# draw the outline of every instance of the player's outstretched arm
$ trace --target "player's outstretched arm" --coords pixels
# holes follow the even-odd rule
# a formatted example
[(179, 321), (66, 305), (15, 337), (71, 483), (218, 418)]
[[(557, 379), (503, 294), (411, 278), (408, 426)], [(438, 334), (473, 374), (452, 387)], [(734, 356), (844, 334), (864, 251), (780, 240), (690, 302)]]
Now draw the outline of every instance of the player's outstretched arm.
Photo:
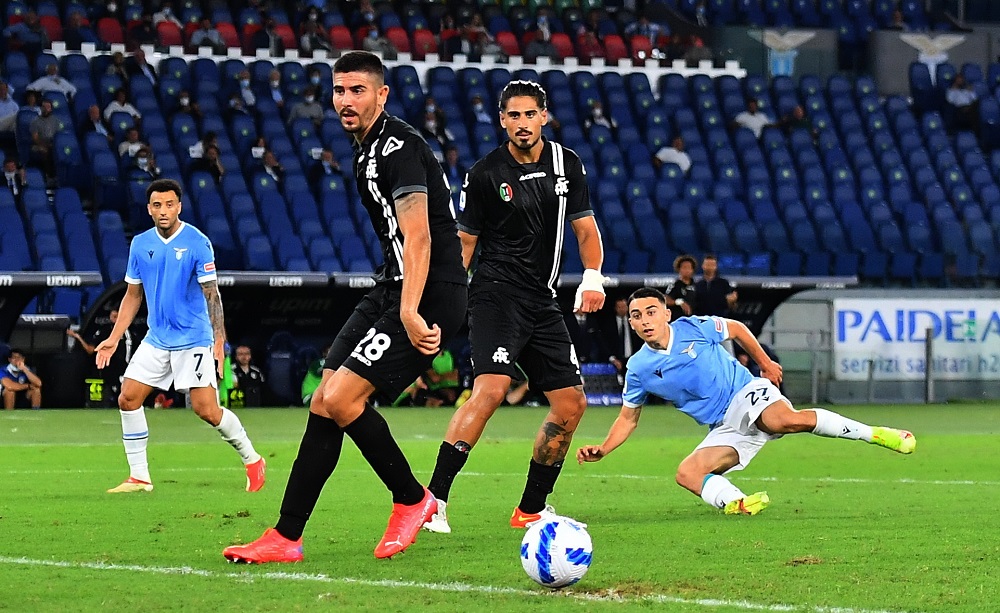
[(411, 192), (396, 199), (395, 204), (400, 233), (404, 236), (402, 253), (403, 267), (403, 279), (400, 302), (400, 317), (411, 343), (422, 353), (426, 355), (436, 354), (440, 346), (441, 332), (438, 326), (429, 327), (418, 310), (430, 266), (431, 244), (427, 198), (427, 194), (422, 192)]
[(200, 284), (207, 304), (214, 339), (213, 348), (213, 355), (216, 362), (218, 378), (224, 378), (224, 348), (226, 337), (224, 318), (224, 311), (217, 281), (213, 279)]
[(625, 442), (637, 427), (642, 408), (641, 406), (634, 408), (623, 406), (619, 415), (611, 427), (605, 440), (602, 444), (581, 447), (577, 452), (577, 459), (579, 464), (586, 462), (595, 462), (602, 459)]
[(112, 331), (108, 338), (98, 344), (95, 350), (97, 368), (102, 369), (106, 367), (115, 351), (119, 342), (125, 331), (133, 322), (143, 301), (143, 287), (141, 283), (129, 283), (119, 307), (119, 315)]
[(594, 216), (590, 215), (572, 221), (571, 225), (578, 242), (581, 259), (584, 269), (583, 281), (578, 289), (574, 307), (574, 311), (582, 313), (589, 313), (598, 311), (603, 307), (605, 296), (603, 288), (604, 276), (600, 273), (603, 262), (603, 248), (602, 239)]
[(729, 328), (730, 337), (739, 344), (760, 367), (761, 376), (769, 380), (776, 385), (780, 385), (783, 375), (781, 365), (773, 361), (765, 352), (756, 338), (742, 322), (730, 319), (725, 319)]

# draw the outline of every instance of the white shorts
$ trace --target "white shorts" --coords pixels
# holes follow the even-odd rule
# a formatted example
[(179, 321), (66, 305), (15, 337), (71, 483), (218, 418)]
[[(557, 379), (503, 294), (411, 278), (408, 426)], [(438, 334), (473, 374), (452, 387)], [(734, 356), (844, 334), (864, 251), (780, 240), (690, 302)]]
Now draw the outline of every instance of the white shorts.
[(774, 384), (763, 378), (754, 378), (751, 382), (739, 390), (731, 401), (723, 418), (723, 423), (713, 428), (701, 443), (697, 446), (696, 450), (708, 447), (727, 446), (735, 449), (739, 457), (739, 463), (725, 472), (740, 470), (746, 467), (765, 444), (782, 436), (769, 434), (758, 429), (755, 423), (765, 408), (779, 401), (783, 401), (791, 405)]
[(134, 380), (152, 387), (167, 390), (172, 383), (177, 391), (184, 392), (192, 388), (217, 387), (215, 361), (211, 347), (198, 347), (182, 350), (170, 351), (156, 348), (143, 341), (130, 359), (123, 378)]

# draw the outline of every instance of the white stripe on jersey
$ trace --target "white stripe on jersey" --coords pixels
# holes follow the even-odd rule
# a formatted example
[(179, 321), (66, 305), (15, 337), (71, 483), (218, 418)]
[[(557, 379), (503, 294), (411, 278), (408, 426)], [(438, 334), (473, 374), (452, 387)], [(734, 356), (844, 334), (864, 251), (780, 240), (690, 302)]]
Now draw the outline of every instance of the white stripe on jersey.
[(395, 216), (395, 212), (386, 199), (382, 196), (375, 180), (368, 180), (368, 185), (369, 191), (382, 208), (383, 215), (387, 222), (388, 230), (388, 235), (393, 247), (393, 252), (396, 258), (400, 275), (395, 281), (403, 277), (404, 271), (401, 242), (398, 235), (398, 221)]
[[(547, 286), (556, 297), (555, 285), (558, 277), (564, 237), (565, 214), (568, 200), (565, 195), (558, 195), (558, 207), (556, 231), (552, 268)], [(557, 183), (560, 177), (565, 177), (564, 158), (563, 147), (558, 143), (550, 141), (552, 149), (554, 172)]]

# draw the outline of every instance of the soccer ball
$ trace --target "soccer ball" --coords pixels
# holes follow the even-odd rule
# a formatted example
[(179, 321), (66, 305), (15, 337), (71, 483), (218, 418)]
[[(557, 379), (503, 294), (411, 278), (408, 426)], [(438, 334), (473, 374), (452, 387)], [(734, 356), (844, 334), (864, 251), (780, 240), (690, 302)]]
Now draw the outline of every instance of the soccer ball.
[(585, 575), (592, 561), (592, 541), (584, 525), (568, 517), (556, 516), (543, 519), (529, 526), (522, 541), (520, 555), (522, 566), (529, 577), (541, 585), (550, 588), (559, 588), (574, 584)]

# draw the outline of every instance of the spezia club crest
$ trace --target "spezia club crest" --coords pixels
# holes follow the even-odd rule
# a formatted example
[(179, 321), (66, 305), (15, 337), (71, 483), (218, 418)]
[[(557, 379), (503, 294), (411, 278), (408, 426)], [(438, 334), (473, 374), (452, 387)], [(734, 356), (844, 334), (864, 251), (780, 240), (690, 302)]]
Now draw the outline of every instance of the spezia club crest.
[(510, 202), (513, 197), (513, 191), (511, 187), (508, 183), (501, 183), (499, 190), (499, 194), (501, 198), (504, 202)]

